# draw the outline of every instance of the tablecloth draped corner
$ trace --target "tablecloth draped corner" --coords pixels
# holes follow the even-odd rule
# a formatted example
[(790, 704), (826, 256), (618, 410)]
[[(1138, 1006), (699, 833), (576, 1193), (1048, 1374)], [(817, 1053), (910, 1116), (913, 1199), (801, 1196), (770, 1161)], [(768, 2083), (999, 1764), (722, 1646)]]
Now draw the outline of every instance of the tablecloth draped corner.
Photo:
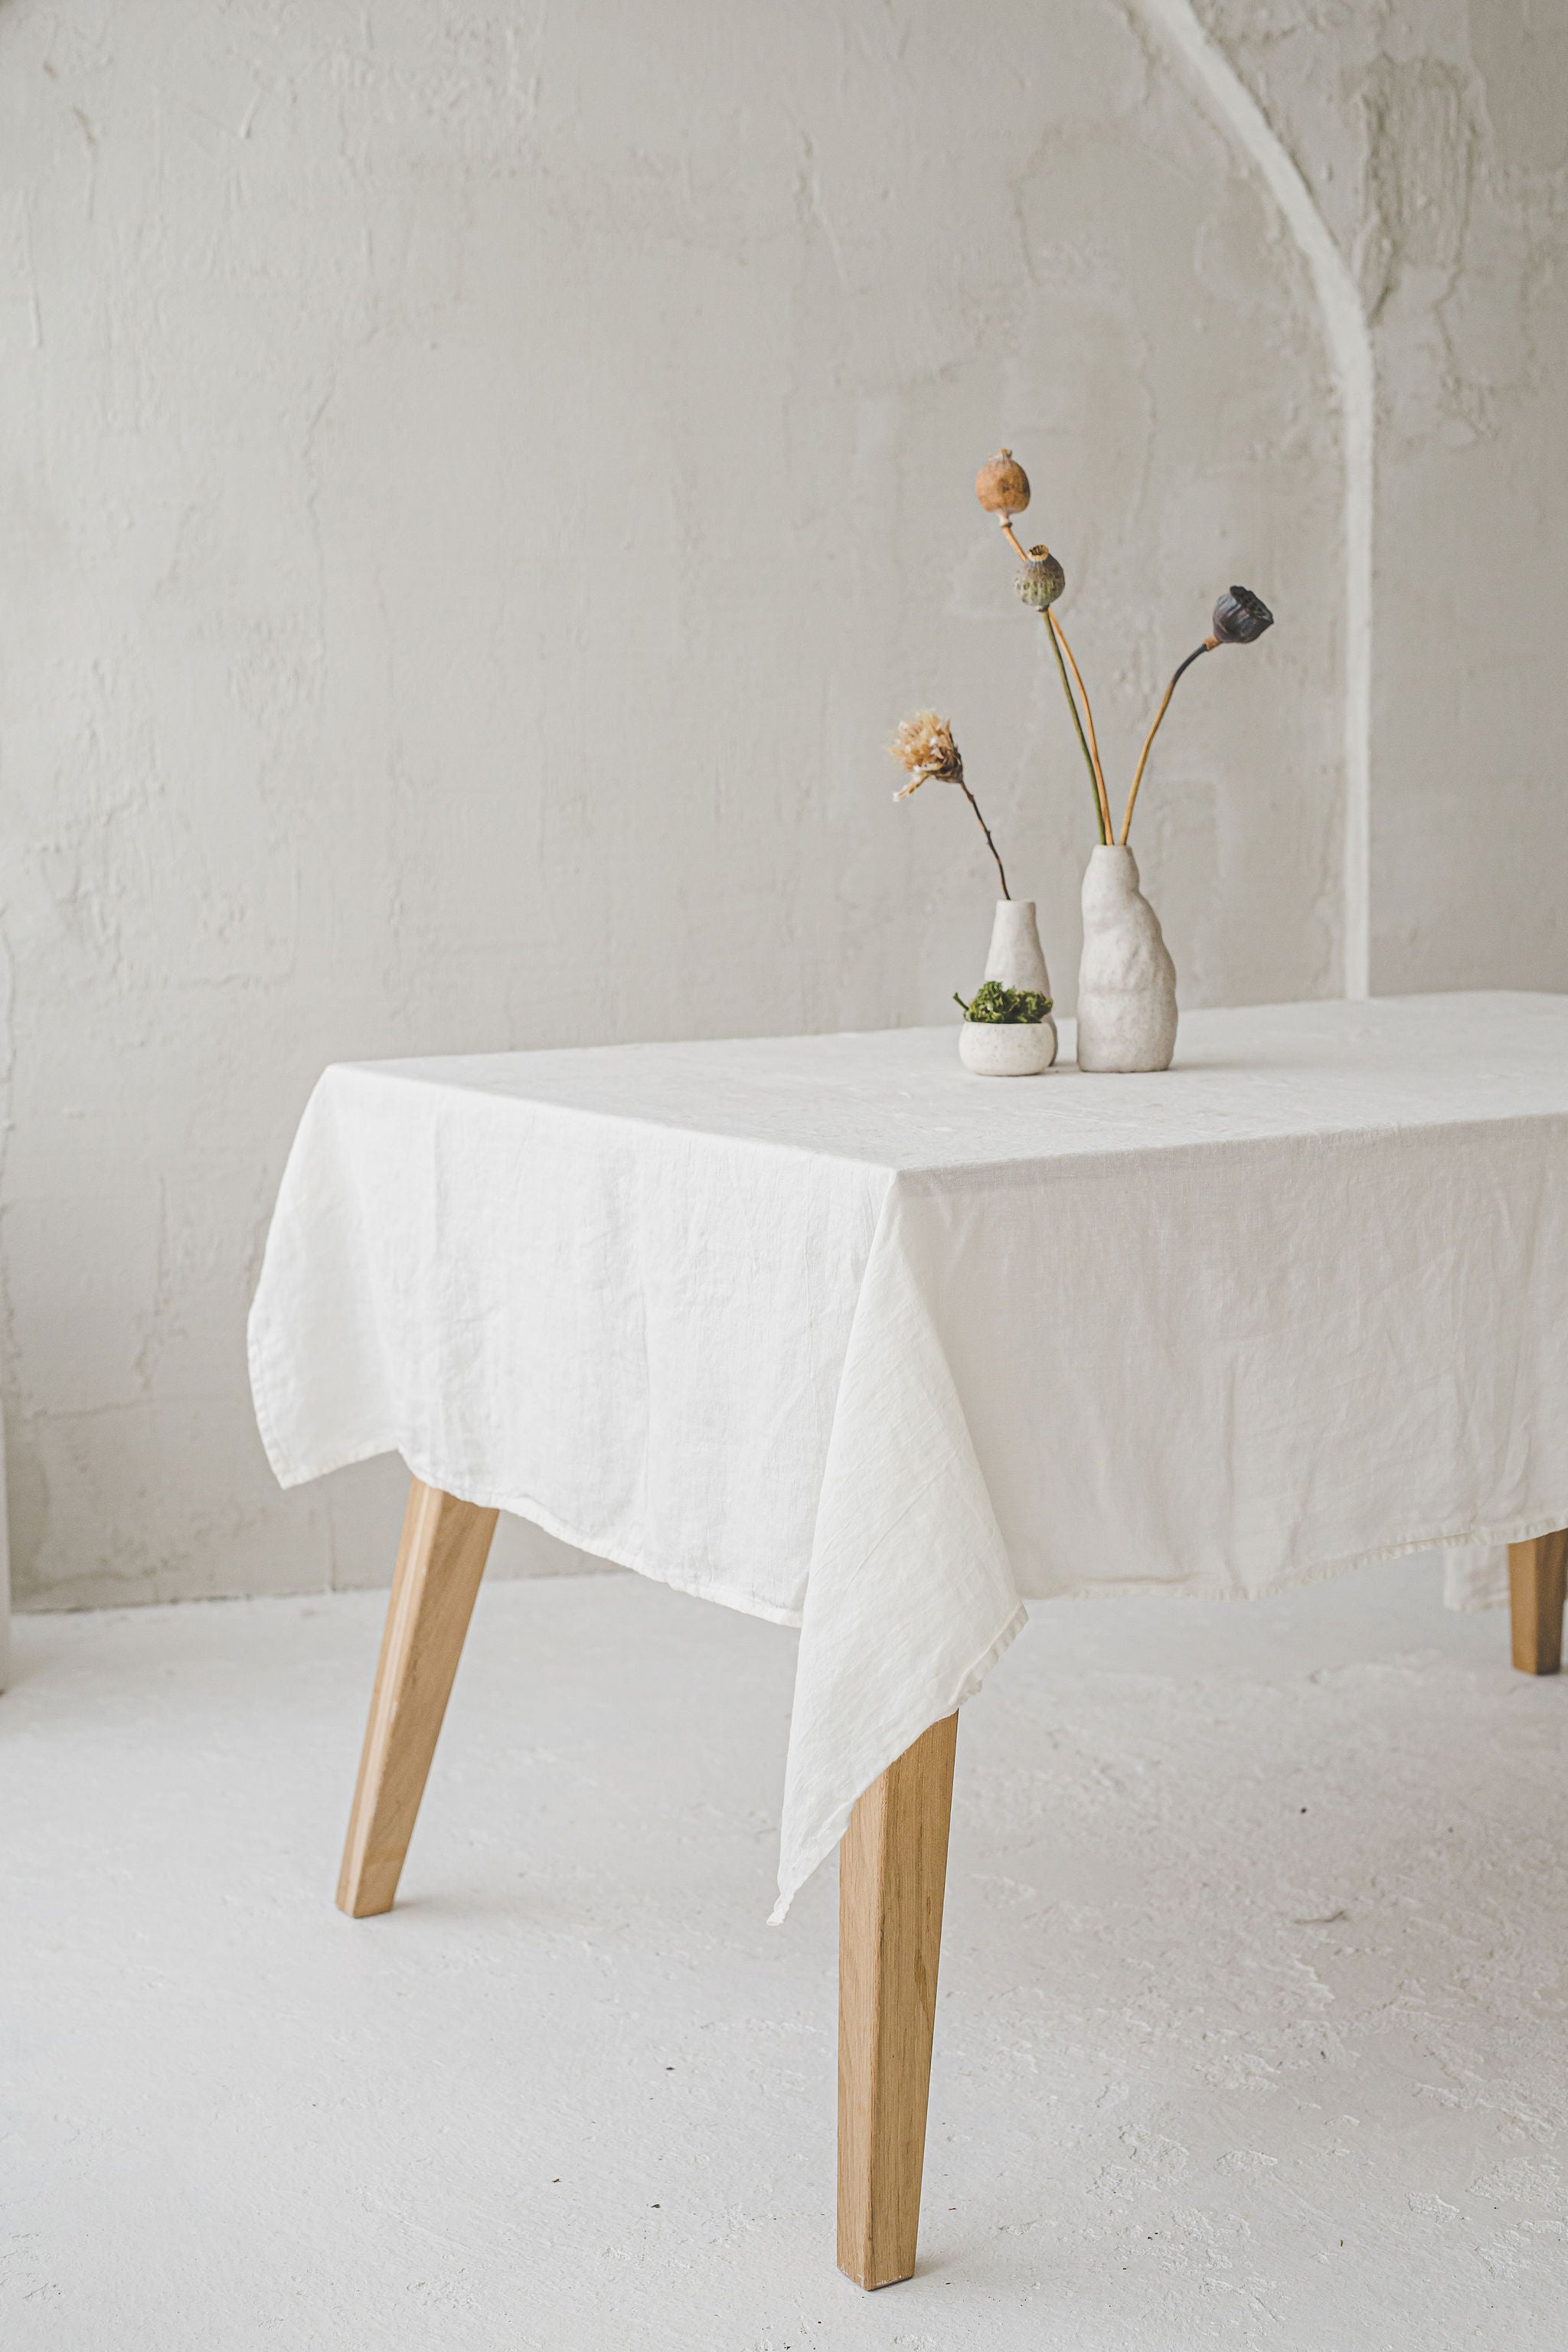
[(860, 1287), (830, 1435), (803, 1616), (781, 1832), (779, 1897), (770, 1923), (781, 1924), (800, 1887), (841, 1838), (856, 1801), (927, 1728), (972, 1696), (1026, 1618), (946, 1355), (905, 1242), (902, 1186), (890, 1187)]
[(247, 1324), (247, 1361), (258, 1434), (275, 1475), (286, 1490), (397, 1447), (399, 1434), (388, 1389), (390, 1369), (374, 1312), (374, 1270), (367, 1252), (352, 1120), (344, 1127), (354, 1072), (338, 1066), (325, 1071), (307, 1103), (285, 1167)]

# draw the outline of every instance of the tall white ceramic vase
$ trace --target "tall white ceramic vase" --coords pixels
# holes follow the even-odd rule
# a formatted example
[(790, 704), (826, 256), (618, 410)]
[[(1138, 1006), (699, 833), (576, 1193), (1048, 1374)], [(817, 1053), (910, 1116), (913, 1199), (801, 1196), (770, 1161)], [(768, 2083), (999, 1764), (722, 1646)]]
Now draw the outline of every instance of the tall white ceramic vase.
[(1129, 846), (1103, 845), (1093, 850), (1082, 887), (1083, 941), (1077, 1013), (1078, 1061), (1081, 1070), (1095, 1072), (1160, 1071), (1170, 1066), (1178, 1026), (1174, 969), (1155, 913), (1141, 892), (1137, 865)]
[[(1048, 997), (1052, 994), (1047, 968), (1038, 932), (1036, 902), (1002, 899), (996, 905), (991, 944), (983, 977), (1016, 991), (1028, 991)], [(1042, 1071), (1055, 1064), (1058, 1031), (1049, 1013), (1038, 1025), (1041, 1055), (1035, 1066)]]

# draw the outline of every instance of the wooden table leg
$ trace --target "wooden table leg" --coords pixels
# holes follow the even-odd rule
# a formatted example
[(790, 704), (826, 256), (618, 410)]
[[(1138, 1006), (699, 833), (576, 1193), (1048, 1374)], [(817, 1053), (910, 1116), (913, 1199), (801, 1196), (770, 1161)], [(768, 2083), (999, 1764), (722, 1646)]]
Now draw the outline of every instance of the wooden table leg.
[(1565, 1591), (1565, 1571), (1568, 1568), (1568, 1529), (1509, 1546), (1509, 1558), (1513, 1664), (1519, 1671), (1537, 1675), (1557, 1674), (1561, 1668)]
[(875, 2288), (910, 2277), (915, 2264), (957, 1725), (956, 1714), (931, 1726), (858, 1800), (840, 1845), (837, 2258), (840, 2268), (864, 2288)]
[(339, 1907), (357, 1918), (391, 1909), (499, 1514), (426, 1486), (416, 1477), (412, 1481), (336, 1898)]

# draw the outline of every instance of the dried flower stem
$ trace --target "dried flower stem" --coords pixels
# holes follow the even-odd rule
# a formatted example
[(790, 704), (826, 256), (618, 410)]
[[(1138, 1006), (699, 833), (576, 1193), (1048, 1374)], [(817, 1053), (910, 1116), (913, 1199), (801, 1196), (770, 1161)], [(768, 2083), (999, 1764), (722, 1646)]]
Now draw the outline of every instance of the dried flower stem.
[(1168, 685), (1144, 743), (1131, 785), (1120, 837), (1121, 845), (1127, 845), (1134, 806), (1152, 744), (1168, 709), (1177, 684), (1187, 668), (1202, 655), (1215, 648), (1220, 640), (1211, 635), (1178, 666)]
[(1068, 701), (1093, 790), (1097, 822), (1102, 846), (1108, 840), (1105, 819), (1094, 765), (1059, 643), (1047, 608), (1042, 614), (1060, 676), (1064, 694)]
[(1103, 839), (1108, 843), (1111, 838), (1109, 800), (1089, 698), (1074, 656), (1053, 610), (1047, 609), (1046, 618), (1069, 666), (1082, 700), (1092, 771), (1095, 782)]
[(1002, 859), (978, 804), (963, 774), (961, 769), (955, 779), (973, 810), (996, 866), (1000, 880), (1003, 898), (1009, 900), (1010, 896)]
[[(1090, 776), (1101, 843), (1106, 845), (1111, 839), (1109, 802), (1088, 695), (1074, 656), (1052, 609), (1047, 606), (1043, 612), (1075, 726)], [(1026, 564), (1035, 560), (1018, 540), (1009, 519), (1004, 516), (1001, 528), (1022, 562)], [(1067, 666), (1069, 662), (1083, 704), (1082, 717), (1068, 677)]]
[(1004, 898), (1011, 898), (1003, 863), (988, 826), (964, 776), (963, 757), (948, 722), (932, 710), (916, 713), (900, 723), (889, 751), (910, 779), (893, 797), (905, 800), (927, 780), (956, 782), (973, 809), (997, 868)]

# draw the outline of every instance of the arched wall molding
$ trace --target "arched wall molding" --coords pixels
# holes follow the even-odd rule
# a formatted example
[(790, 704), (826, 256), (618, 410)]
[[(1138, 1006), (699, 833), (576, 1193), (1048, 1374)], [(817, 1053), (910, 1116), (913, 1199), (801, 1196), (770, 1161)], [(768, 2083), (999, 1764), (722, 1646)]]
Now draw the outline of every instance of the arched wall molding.
[(1356, 282), (1299, 169), (1236, 69), (1200, 22), (1189, 0), (1128, 0), (1129, 6), (1162, 38), (1195, 77), (1217, 114), (1258, 167), (1307, 263), (1321, 316), (1324, 337), (1342, 410), (1344, 467), (1343, 729), (1342, 967), (1345, 996), (1358, 1000), (1370, 994), (1371, 930), (1371, 718), (1375, 402), (1375, 372), (1371, 333)]

